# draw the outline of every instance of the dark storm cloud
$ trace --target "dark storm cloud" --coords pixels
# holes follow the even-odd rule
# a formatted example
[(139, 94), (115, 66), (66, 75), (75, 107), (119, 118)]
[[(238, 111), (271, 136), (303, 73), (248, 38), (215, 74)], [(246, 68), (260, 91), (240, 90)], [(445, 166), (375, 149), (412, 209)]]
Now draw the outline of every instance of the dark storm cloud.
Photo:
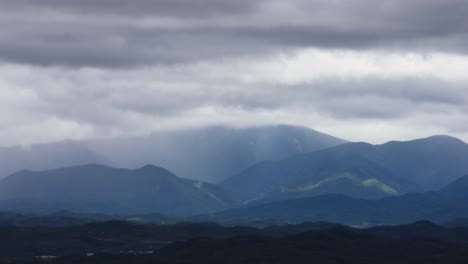
[(3, 6), (12, 9), (21, 10), (19, 9), (46, 10), (57, 10), (63, 12), (77, 12), (83, 15), (91, 13), (130, 16), (172, 16), (184, 18), (185, 17), (201, 17), (209, 15), (224, 14), (235, 14), (249, 12), (255, 10), (262, 0), (257, 1), (244, 0), (230, 1), (208, 0), (136, 0), (129, 1), (127, 0), (86, 0), (74, 1), (52, 0), (2, 0)]
[(180, 0), (159, 0), (115, 1), (5, 0), (0, 3), (0, 24), (2, 28), (0, 35), (0, 59), (24, 64), (45, 65), (112, 67), (125, 67), (192, 62), (230, 57), (260, 55), (279, 50), (309, 47), (359, 49), (383, 49), (467, 52), (468, 40), (468, 2), (464, 0), (415, 0), (411, 1), (397, 0), (383, 1), (365, 0), (343, 1), (276, 1)]
[[(149, 132), (215, 124), (246, 125), (284, 122), (311, 126), (315, 128), (328, 127), (328, 132), (346, 138), (378, 142), (395, 138), (393, 133), (400, 131), (401, 138), (411, 138), (426, 133), (440, 133), (453, 131), (468, 139), (468, 96), (466, 84), (468, 77), (468, 0), (335, 0), (293, 0), (287, 1), (265, 0), (91, 0), (73, 1), (51, 0), (0, 0), (0, 121), (0, 145), (45, 142), (61, 139), (140, 134)], [(376, 122), (391, 130), (380, 133), (375, 128)]]

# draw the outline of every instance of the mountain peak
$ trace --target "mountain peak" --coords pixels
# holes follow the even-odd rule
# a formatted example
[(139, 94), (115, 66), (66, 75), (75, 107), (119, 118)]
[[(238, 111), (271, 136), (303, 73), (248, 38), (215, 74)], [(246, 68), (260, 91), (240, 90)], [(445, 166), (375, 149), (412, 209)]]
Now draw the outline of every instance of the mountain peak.
[(145, 165), (139, 168), (141, 170), (148, 170), (161, 169), (161, 168), (152, 164), (149, 164)]
[(442, 144), (466, 144), (465, 142), (455, 137), (447, 135), (434, 135), (428, 137), (422, 138), (406, 141), (401, 141), (393, 140), (395, 141), (390, 141), (381, 145), (382, 146), (398, 144), (413, 143), (421, 143)]
[(425, 228), (435, 228), (439, 229), (441, 227), (428, 220), (421, 220), (414, 222), (405, 226), (410, 227), (416, 228), (414, 227)]
[(156, 166), (151, 164), (147, 164), (135, 170), (151, 173), (160, 173), (173, 175), (173, 173), (168, 170), (165, 169), (161, 167)]
[(62, 169), (80, 169), (78, 168), (85, 169), (113, 169), (112, 167), (101, 164), (94, 163), (90, 163), (90, 164), (79, 165), (67, 167), (61, 168)]
[(421, 139), (422, 140), (424, 140), (436, 142), (446, 142), (461, 143), (466, 144), (465, 142), (455, 137), (447, 135), (434, 135), (429, 137)]

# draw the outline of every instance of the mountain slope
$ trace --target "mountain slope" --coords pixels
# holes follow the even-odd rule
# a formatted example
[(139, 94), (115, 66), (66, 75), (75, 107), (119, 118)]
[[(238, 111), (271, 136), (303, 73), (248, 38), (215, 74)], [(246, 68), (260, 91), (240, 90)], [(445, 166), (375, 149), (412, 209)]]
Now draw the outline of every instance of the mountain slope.
[(212, 127), (174, 132), (159, 132), (148, 136), (82, 141), (69, 141), (25, 147), (0, 148), (0, 177), (4, 177), (21, 169), (42, 170), (85, 164), (96, 163), (117, 167), (135, 168), (148, 164), (157, 164), (172, 171), (181, 177), (214, 182), (218, 182), (241, 171), (250, 166), (260, 161), (281, 159), (296, 154), (309, 152), (342, 144), (346, 141), (303, 127), (280, 125), (239, 129), (220, 127)]
[(258, 221), (262, 219), (271, 219), (289, 222), (320, 221), (326, 221), (345, 224), (360, 225), (400, 224), (412, 222), (424, 219), (444, 223), (453, 219), (468, 217), (468, 194), (468, 174), (438, 192), (412, 193), (401, 196), (373, 200), (357, 199), (340, 195), (326, 195), (293, 200), (289, 200), (230, 210), (214, 215), (214, 219), (219, 221), (230, 220), (245, 221), (249, 219)]
[(377, 178), (375, 178), (375, 174), (371, 174), (363, 170), (352, 168), (347, 170), (339, 171), (332, 173), (326, 173), (323, 175), (319, 175), (319, 181), (310, 178), (299, 181), (286, 187), (268, 194), (258, 202), (264, 203), (269, 202), (283, 200), (287, 200), (337, 193), (353, 197), (358, 197), (368, 199), (374, 199), (399, 195), (400, 193)]
[(89, 213), (126, 214), (162, 213), (173, 216), (195, 214), (214, 211), (227, 208), (233, 201), (215, 186), (202, 182), (179, 178), (167, 170), (154, 166), (149, 165), (133, 170), (112, 168), (100, 165), (86, 165), (39, 172), (20, 171), (0, 181), (0, 208), (14, 210), (37, 211), (51, 211), (66, 210)]
[(437, 190), (454, 180), (460, 175), (468, 173), (468, 145), (457, 139), (445, 136), (435, 136), (429, 138), (405, 142), (391, 142), (381, 145), (373, 145), (365, 143), (350, 143), (310, 153), (298, 155), (279, 161), (270, 161), (259, 163), (236, 175), (222, 182), (221, 186), (227, 190), (241, 197), (247, 202), (263, 200), (270, 201), (320, 195), (329, 193), (350, 195), (357, 198), (378, 198), (406, 193), (412, 191), (419, 191)]
[(431, 136), (433, 137), (404, 142), (391, 142), (381, 145), (376, 146), (377, 150), (384, 154), (385, 160), (375, 160), (393, 171), (393, 175), (399, 180), (409, 179), (411, 183), (417, 186), (417, 189), (411, 189), (411, 191), (418, 191), (437, 190), (454, 181), (460, 176), (468, 173), (468, 145), (459, 139), (447, 136)]

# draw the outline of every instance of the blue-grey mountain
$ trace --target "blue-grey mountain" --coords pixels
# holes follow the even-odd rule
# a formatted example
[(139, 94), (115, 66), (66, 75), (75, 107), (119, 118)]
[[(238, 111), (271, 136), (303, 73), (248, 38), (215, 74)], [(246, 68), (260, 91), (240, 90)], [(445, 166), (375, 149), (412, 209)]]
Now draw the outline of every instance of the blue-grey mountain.
[(409, 193), (402, 196), (384, 198), (376, 200), (369, 200), (352, 198), (347, 196), (330, 194), (321, 196), (275, 202), (245, 208), (233, 209), (213, 216), (217, 221), (242, 222), (266, 219), (287, 222), (324, 221), (354, 225), (372, 225), (409, 223), (420, 220), (428, 220), (443, 223), (459, 218), (468, 218), (468, 197), (467, 193), (468, 187), (468, 174), (438, 191), (419, 193)]
[(328, 194), (341, 194), (358, 198), (376, 199), (388, 196), (395, 196), (404, 194), (408, 192), (421, 192), (439, 189), (453, 181), (461, 175), (468, 173), (468, 145), (457, 139), (446, 136), (434, 136), (428, 138), (404, 142), (391, 142), (381, 145), (373, 145), (365, 143), (349, 143), (327, 149), (309, 153), (297, 155), (278, 161), (267, 161), (259, 163), (236, 175), (224, 181), (221, 185), (227, 190), (244, 200), (245, 203), (266, 202), (289, 199), (295, 199)]
[(0, 209), (4, 211), (49, 212), (47, 213), (63, 210), (86, 213), (119, 214), (143, 214), (159, 212), (170, 216), (175, 216), (195, 214), (218, 211), (232, 206), (233, 200), (215, 186), (208, 183), (180, 178), (165, 169), (149, 165), (134, 170), (112, 168), (101, 165), (86, 165), (39, 172), (27, 171), (20, 171), (0, 181)]

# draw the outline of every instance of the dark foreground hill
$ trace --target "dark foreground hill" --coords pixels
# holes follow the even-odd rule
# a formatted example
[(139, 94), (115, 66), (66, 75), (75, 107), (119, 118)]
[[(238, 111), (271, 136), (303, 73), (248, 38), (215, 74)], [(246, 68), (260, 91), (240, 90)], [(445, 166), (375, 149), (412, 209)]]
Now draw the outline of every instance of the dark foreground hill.
[[(264, 229), (234, 228), (225, 228), (214, 225), (199, 225), (187, 224), (179, 226), (157, 227), (134, 226), (119, 222), (107, 222), (95, 226), (89, 225), (83, 228), (89, 234), (104, 234), (101, 238), (113, 238), (115, 251), (121, 241), (139, 241), (128, 238), (135, 237), (150, 239), (155, 242), (158, 237), (166, 239), (173, 237), (192, 237), (188, 240), (176, 242), (163, 246), (128, 243), (125, 253), (116, 253), (112, 250), (106, 253), (95, 252), (93, 256), (80, 255), (59, 257), (49, 262), (55, 264), (104, 264), (111, 263), (115, 264), (126, 263), (142, 264), (153, 263), (173, 264), (178, 263), (227, 263), (231, 264), (258, 263), (299, 263), (351, 263), (368, 264), (381, 263), (385, 264), (444, 263), (458, 264), (465, 263), (468, 258), (468, 229), (451, 229), (438, 226), (428, 222), (420, 222), (404, 226), (382, 227), (375, 229), (354, 229), (346, 227), (331, 227), (323, 229), (297, 232), (281, 232)], [(295, 230), (295, 226), (285, 226), (282, 230)], [(110, 240), (102, 239), (101, 245), (109, 244)], [(44, 263), (39, 261), (19, 262), (12, 263)], [(133, 246), (140, 247), (140, 251), (130, 250)], [(194, 230), (188, 234), (187, 230)], [(74, 246), (79, 248), (79, 243)]]
[(458, 139), (446, 136), (434, 136), (428, 138), (404, 142), (391, 142), (381, 145), (373, 145), (365, 143), (350, 143), (327, 149), (295, 156), (279, 161), (267, 161), (259, 163), (242, 172), (222, 182), (221, 186), (237, 196), (243, 199), (245, 203), (263, 203), (289, 199), (296, 199), (327, 194), (340, 194), (357, 198), (373, 199), (404, 194), (408, 192), (422, 192), (440, 189), (468, 172), (468, 145)]
[(86, 165), (40, 172), (26, 171), (18, 172), (0, 181), (0, 209), (12, 211), (41, 212), (53, 212), (63, 210), (86, 213), (115, 214), (145, 214), (158, 212), (171, 216), (187, 215), (218, 211), (232, 206), (233, 201), (218, 188), (212, 184), (180, 178), (165, 169), (149, 165), (134, 170), (112, 168), (100, 165)]
[(97, 252), (119, 254), (130, 254), (130, 252), (145, 252), (152, 251), (165, 246), (174, 241), (181, 241), (197, 237), (229, 237), (239, 235), (247, 235), (262, 234), (261, 230), (244, 227), (225, 228), (214, 224), (198, 224), (182, 223), (174, 225), (144, 225), (121, 221), (107, 221), (74, 226), (52, 227), (23, 227), (5, 226), (0, 228), (0, 263), (17, 259), (34, 260), (36, 256), (68, 256), (72, 255), (79, 256)]
[(402, 240), (366, 234), (342, 228), (323, 231), (312, 231), (279, 238), (263, 237), (238, 237), (227, 239), (200, 239), (171, 245), (157, 252), (154, 259), (159, 263), (269, 263), (358, 263), (363, 264), (382, 263), (465, 263), (468, 256), (468, 248), (466, 244), (457, 244), (445, 241), (421, 237), (410, 238)]

